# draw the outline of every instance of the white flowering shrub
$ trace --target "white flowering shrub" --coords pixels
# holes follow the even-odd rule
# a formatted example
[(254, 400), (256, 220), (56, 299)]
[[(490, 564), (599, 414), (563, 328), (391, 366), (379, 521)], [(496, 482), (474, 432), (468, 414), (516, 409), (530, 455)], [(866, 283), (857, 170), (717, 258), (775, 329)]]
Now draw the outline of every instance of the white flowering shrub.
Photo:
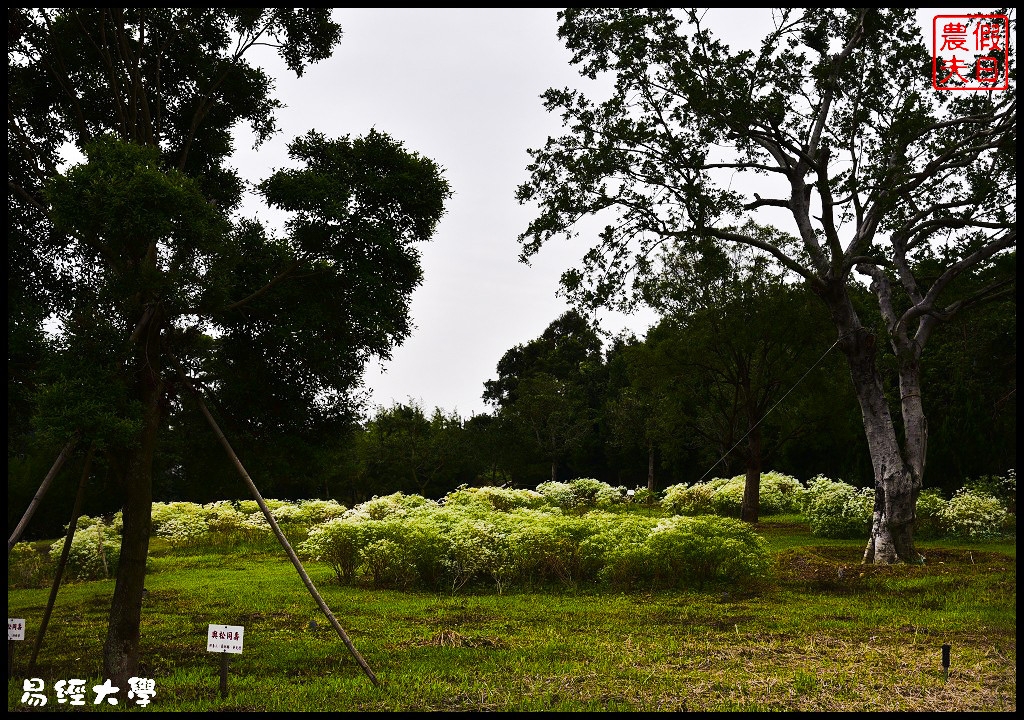
[(392, 517), (403, 517), (416, 508), (426, 505), (437, 506), (435, 502), (417, 495), (405, 495), (399, 491), (391, 495), (373, 498), (356, 506), (345, 514), (346, 517), (355, 516), (376, 520), (380, 520)]
[(765, 514), (799, 513), (802, 509), (804, 497), (807, 491), (801, 482), (794, 477), (775, 471), (770, 471), (761, 475), (760, 494), (760, 510)]
[[(152, 527), (157, 536), (166, 538), (173, 548), (233, 547), (243, 543), (254, 544), (265, 544), (274, 540), (271, 528), (255, 500), (237, 501), (222, 500), (200, 505), (190, 502), (152, 503)], [(289, 537), (304, 539), (309, 528), (326, 520), (343, 516), (347, 509), (333, 500), (311, 500), (294, 502), (282, 500), (269, 499), (264, 501), (278, 525), (287, 529)]]
[(995, 496), (979, 493), (965, 488), (958, 491), (950, 500), (942, 512), (943, 523), (946, 530), (952, 536), (969, 540), (999, 537), (1002, 533), (1008, 514), (1001, 501)]
[[(714, 514), (735, 517), (740, 517), (746, 482), (745, 474), (730, 478), (716, 478), (687, 487), (684, 483), (666, 489), (661, 505), (674, 514), (693, 515)], [(796, 513), (801, 511), (806, 491), (798, 479), (775, 471), (761, 473), (759, 493), (760, 501), (759, 511), (763, 514)]]
[(151, 509), (151, 515), (152, 529), (157, 532), (162, 525), (170, 519), (176, 517), (183, 515), (197, 515), (201, 513), (201, 506), (190, 502), (153, 502)]
[(638, 486), (629, 497), (629, 501), (633, 503), (648, 505), (653, 505), (658, 504), (661, 500), (662, 494), (657, 491), (653, 491), (645, 486)]
[(184, 513), (165, 519), (157, 530), (157, 535), (166, 539), (173, 548), (178, 549), (199, 547), (207, 541), (208, 527), (206, 521), (200, 512), (194, 513)]
[(977, 494), (993, 496), (1000, 500), (1006, 510), (1011, 514), (1015, 514), (1016, 482), (1015, 469), (1010, 469), (1002, 475), (990, 475), (968, 480), (964, 486)]
[[(370, 512), (353, 512), (314, 527), (299, 548), (302, 555), (328, 563), (341, 582), (349, 582), (361, 575), (382, 586), (458, 589), (471, 582), (493, 583), (500, 593), (511, 586), (528, 587), (550, 582), (572, 585), (594, 582), (621, 584), (647, 582), (674, 585), (722, 580), (737, 580), (758, 575), (766, 565), (763, 543), (744, 524), (720, 518), (679, 518), (676, 524), (594, 510), (584, 515), (564, 513), (551, 507), (496, 510), (472, 497), (451, 504), (403, 502), (404, 515), (392, 507), (383, 517), (373, 518)], [(382, 502), (369, 506), (380, 510)]]
[(409, 546), (386, 538), (382, 538), (365, 545), (360, 556), (373, 577), (375, 584), (393, 586), (404, 587), (412, 583), (415, 578), (415, 568), (411, 555)]
[(874, 491), (870, 488), (858, 489), (846, 483), (834, 481), (822, 476), (817, 476), (810, 481), (804, 497), (804, 514), (808, 520), (813, 534), (820, 537), (837, 538), (865, 537), (870, 530), (873, 511)]
[(653, 559), (650, 546), (646, 542), (652, 530), (651, 520), (627, 517), (614, 521), (603, 517), (591, 533), (580, 544), (581, 566), (590, 574), (595, 574), (599, 579), (617, 585), (629, 585), (651, 579), (653, 575)]
[(685, 483), (666, 488), (662, 502), (662, 507), (675, 514), (694, 515), (713, 514), (716, 510), (714, 502), (714, 498), (720, 483), (725, 481), (721, 479), (714, 479), (708, 482), (698, 483), (688, 487)]
[(347, 509), (335, 500), (312, 499), (299, 501), (296, 512), (292, 518), (295, 522), (308, 527), (324, 522), (330, 519), (343, 517)]
[(551, 481), (538, 484), (536, 491), (544, 497), (550, 503), (558, 507), (567, 509), (575, 507), (575, 498), (568, 484), (564, 482)]
[(327, 563), (334, 571), (340, 583), (346, 583), (353, 580), (360, 560), (360, 555), (364, 542), (364, 534), (359, 520), (352, 518), (334, 518), (312, 528), (307, 539), (297, 547), (299, 553), (308, 558)]
[(487, 486), (481, 487), (470, 487), (462, 486), (445, 497), (443, 502), (444, 506), (477, 506), (502, 511), (524, 508), (539, 508), (548, 503), (547, 497), (533, 490), (504, 488)]
[[(237, 503), (237, 509), (244, 514), (248, 515), (257, 514), (263, 514), (258, 504), (255, 500), (242, 500)], [(272, 515), (276, 509), (293, 504), (285, 500), (263, 498), (264, 503), (271, 512)]]
[(714, 490), (709, 500), (716, 515), (732, 517), (740, 517), (745, 489), (745, 476), (738, 476), (728, 479), (713, 479), (708, 485)]
[(624, 488), (613, 487), (601, 481), (590, 478), (579, 478), (566, 482), (549, 481), (538, 485), (536, 491), (547, 499), (550, 503), (564, 509), (578, 509), (606, 507), (614, 503), (622, 501), (625, 495)]
[(682, 514), (684, 505), (687, 502), (685, 494), (689, 486), (685, 483), (680, 483), (666, 487), (662, 493), (660, 504), (666, 510), (675, 514)]
[[(115, 572), (120, 552), (121, 540), (117, 530), (113, 524), (109, 525), (101, 522), (94, 522), (81, 529), (77, 525), (65, 570), (65, 577), (72, 579), (100, 579), (109, 577)], [(63, 538), (51, 545), (49, 553), (52, 560), (57, 561), (60, 557), (64, 543)]]

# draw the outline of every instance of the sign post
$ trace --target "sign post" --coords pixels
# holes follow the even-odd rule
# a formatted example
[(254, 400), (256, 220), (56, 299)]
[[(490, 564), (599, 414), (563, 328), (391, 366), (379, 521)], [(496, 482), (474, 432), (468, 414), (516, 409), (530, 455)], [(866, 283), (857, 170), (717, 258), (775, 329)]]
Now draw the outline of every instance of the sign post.
[(207, 651), (221, 653), (220, 670), (220, 693), (222, 698), (227, 698), (227, 680), (229, 653), (242, 654), (244, 635), (244, 626), (219, 625), (211, 624), (208, 627), (208, 640)]

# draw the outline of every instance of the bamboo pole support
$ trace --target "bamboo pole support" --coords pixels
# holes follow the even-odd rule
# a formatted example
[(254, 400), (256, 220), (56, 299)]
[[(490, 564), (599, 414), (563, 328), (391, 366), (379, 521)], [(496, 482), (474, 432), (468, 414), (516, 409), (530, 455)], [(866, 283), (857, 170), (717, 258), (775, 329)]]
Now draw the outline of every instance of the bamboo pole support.
[(175, 362), (180, 379), (196, 400), (199, 408), (252, 494), (276, 536), (312, 597), (325, 615), (357, 662), (374, 685), (380, 685), (380, 682), (327, 605), (304, 569), (304, 567), (276, 522), (255, 485), (205, 404), (200, 394), (189, 381), (177, 359), (172, 354), (171, 358)]
[(39, 487), (36, 493), (8, 541), (8, 552), (9, 556), (13, 547), (19, 540), (24, 530), (59, 471), (78, 442), (81, 436), (81, 432), (76, 432), (67, 443), (56, 459), (50, 470)]
[(37, 634), (29, 664), (29, 674), (31, 675), (34, 670), (37, 657), (43, 641), (69, 555), (75, 533), (87, 482), (96, 445), (91, 445), (87, 454), (83, 470), (74, 501), (72, 515), (58, 564), (45, 611)]

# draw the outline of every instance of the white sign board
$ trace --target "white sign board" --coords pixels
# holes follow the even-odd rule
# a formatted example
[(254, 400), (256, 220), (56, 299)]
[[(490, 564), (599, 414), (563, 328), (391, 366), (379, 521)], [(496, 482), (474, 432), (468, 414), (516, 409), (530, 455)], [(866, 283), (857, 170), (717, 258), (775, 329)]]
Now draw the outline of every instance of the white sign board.
[(242, 653), (244, 633), (244, 626), (217, 625), (211, 624), (208, 627), (208, 641), (207, 652), (214, 652)]
[(24, 640), (25, 620), (16, 618), (8, 618), (8, 640)]

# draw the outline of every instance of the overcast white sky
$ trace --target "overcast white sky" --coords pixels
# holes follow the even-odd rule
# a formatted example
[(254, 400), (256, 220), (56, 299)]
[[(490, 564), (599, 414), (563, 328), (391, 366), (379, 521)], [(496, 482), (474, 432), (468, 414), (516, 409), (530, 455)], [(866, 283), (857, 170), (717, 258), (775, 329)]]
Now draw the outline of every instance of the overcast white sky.
[[(258, 180), (287, 164), (286, 143), (313, 128), (329, 136), (361, 135), (375, 127), (443, 166), (454, 193), (432, 242), (421, 245), (424, 281), (412, 300), (413, 334), (387, 363), (370, 366), (364, 378), (374, 405), (417, 400), (429, 411), (435, 406), (467, 416), (487, 409), (481, 398), (484, 381), (494, 377), (497, 361), (510, 347), (537, 337), (568, 305), (556, 295), (560, 273), (579, 262), (591, 239), (550, 245), (528, 266), (518, 262), (518, 236), (532, 218), (532, 208), (517, 205), (515, 188), (527, 178), (528, 152), (561, 130), (559, 118), (546, 114), (538, 96), (549, 87), (578, 86), (585, 82), (568, 63), (570, 55), (558, 40), (555, 9), (337, 9), (334, 14), (345, 34), (333, 57), (310, 68), (297, 80), (270, 52), (253, 57), (278, 79), (276, 95), (286, 106), (277, 116), (282, 132), (253, 153), (250, 138), (241, 132), (234, 162), (247, 179)], [(770, 11), (764, 9), (710, 10), (707, 24), (733, 47), (753, 46), (770, 26)], [(627, 328), (642, 336), (655, 317), (647, 310), (631, 317), (608, 313), (600, 317), (602, 328), (613, 333)], [(939, 9), (920, 9), (918, 14), (930, 47), (932, 17)], [(268, 211), (246, 210), (273, 221)], [(946, 14), (979, 10), (945, 9)]]

